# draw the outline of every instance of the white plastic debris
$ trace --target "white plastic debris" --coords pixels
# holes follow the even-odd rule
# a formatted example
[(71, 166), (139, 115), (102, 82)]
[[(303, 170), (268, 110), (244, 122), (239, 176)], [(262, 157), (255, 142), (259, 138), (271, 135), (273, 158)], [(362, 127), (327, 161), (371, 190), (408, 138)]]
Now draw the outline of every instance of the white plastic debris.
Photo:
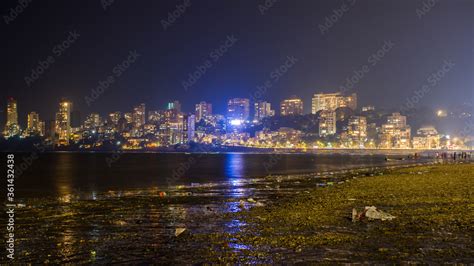
[(369, 220), (377, 220), (388, 221), (393, 219), (396, 218), (396, 217), (386, 212), (379, 210), (374, 206), (366, 206), (363, 211), (359, 213), (355, 208), (352, 211), (352, 221), (354, 222), (363, 220), (366, 218)]

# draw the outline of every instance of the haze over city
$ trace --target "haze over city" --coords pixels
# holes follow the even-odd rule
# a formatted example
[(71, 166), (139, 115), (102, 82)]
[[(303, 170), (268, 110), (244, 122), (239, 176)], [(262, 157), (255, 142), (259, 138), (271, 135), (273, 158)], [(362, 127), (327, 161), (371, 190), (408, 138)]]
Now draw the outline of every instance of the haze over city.
[[(431, 74), (439, 71), (447, 61), (454, 64), (451, 70), (436, 83), (417, 105), (438, 108), (459, 105), (472, 99), (473, 42), (472, 1), (455, 0), (455, 4), (440, 0), (426, 12), (422, 1), (309, 1), (298, 4), (282, 1), (268, 1), (260, 3), (221, 3), (213, 1), (196, 2), (144, 2), (131, 6), (119, 1), (86, 3), (72, 2), (38, 3), (33, 1), (10, 22), (1, 24), (5, 39), (5, 56), (3, 88), (0, 96), (3, 100), (10, 96), (22, 103), (19, 113), (21, 122), (26, 123), (26, 113), (34, 110), (53, 120), (56, 110), (52, 106), (63, 97), (69, 98), (82, 113), (98, 112), (104, 114), (116, 110), (129, 110), (137, 103), (144, 102), (152, 109), (163, 109), (168, 101), (180, 100), (185, 111), (191, 112), (195, 103), (202, 100), (212, 102), (216, 113), (224, 113), (227, 99), (238, 97), (250, 98), (290, 56), (298, 61), (268, 89), (263, 98), (275, 105), (291, 95), (296, 95), (308, 102), (314, 93), (336, 91), (367, 64), (369, 71), (353, 86), (363, 105), (374, 103), (379, 107), (398, 108), (428, 81)], [(131, 50), (141, 54), (93, 105), (88, 106), (84, 98), (113, 72), (113, 68), (127, 59)], [(186, 91), (182, 85), (207, 60), (212, 60), (212, 66)], [(50, 55), (55, 61), (29, 85), (25, 80)], [(209, 54), (220, 48), (231, 35), (236, 40), (215, 62)], [(393, 44), (375, 64), (368, 59), (384, 47), (387, 41)], [(4, 1), (3, 15), (9, 16), (17, 1)], [(65, 41), (70, 43), (67, 48), (57, 48)], [(183, 12), (176, 12), (178, 4), (183, 5)], [(305, 112), (310, 113), (309, 103), (305, 105)], [(178, 15), (170, 19), (169, 13)]]

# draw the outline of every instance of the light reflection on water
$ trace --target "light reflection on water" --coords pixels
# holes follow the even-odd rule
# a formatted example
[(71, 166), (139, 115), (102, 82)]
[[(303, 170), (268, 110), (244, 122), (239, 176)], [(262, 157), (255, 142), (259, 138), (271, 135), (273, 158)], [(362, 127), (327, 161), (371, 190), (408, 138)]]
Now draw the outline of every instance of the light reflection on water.
[[(175, 228), (182, 227), (193, 233), (198, 232), (215, 232), (235, 234), (244, 229), (247, 225), (238, 220), (226, 221), (214, 214), (236, 213), (253, 207), (255, 203), (249, 202), (249, 198), (265, 203), (277, 194), (281, 196), (291, 195), (331, 180), (326, 173), (325, 179), (315, 178), (313, 183), (301, 187), (294, 181), (311, 177), (300, 175), (276, 175), (269, 178), (250, 178), (245, 176), (245, 165), (244, 154), (225, 154), (225, 177), (222, 181), (194, 182), (169, 188), (154, 185), (145, 188), (96, 190), (92, 184), (85, 193), (74, 189), (76, 182), (70, 180), (75, 168), (69, 156), (60, 157), (55, 165), (57, 176), (54, 184), (58, 197), (33, 199), (28, 204), (29, 208), (25, 208), (19, 215), (18, 223), (23, 225), (19, 230), (20, 241), (18, 246), (19, 254), (31, 254), (22, 257), (24, 262), (43, 262), (47, 260), (54, 263), (69, 262), (87, 263), (91, 262), (108, 263), (122, 260), (138, 261), (145, 256), (149, 258), (157, 258), (169, 254), (170, 249), (177, 248), (192, 251), (192, 246), (176, 246)], [(230, 247), (237, 250), (249, 249), (236, 240), (229, 243)], [(30, 234), (39, 230), (38, 234)]]

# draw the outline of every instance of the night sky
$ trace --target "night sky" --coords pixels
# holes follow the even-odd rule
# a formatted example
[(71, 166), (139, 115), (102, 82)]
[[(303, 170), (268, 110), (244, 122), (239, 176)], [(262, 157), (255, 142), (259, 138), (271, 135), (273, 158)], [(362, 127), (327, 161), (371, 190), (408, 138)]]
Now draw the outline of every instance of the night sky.
[[(424, 85), (432, 86), (417, 104), (434, 108), (460, 104), (473, 101), (474, 73), (474, 0), (434, 0), (435, 5), (422, 11), (424, 5), (434, 1), (397, 0), (295, 1), (284, 0), (270, 1), (127, 1), (123, 0), (85, 1), (44, 1), (30, 0), (17, 16), (10, 16), (11, 9), (19, 5), (19, 1), (1, 1), (1, 25), (3, 52), (1, 98), (2, 122), (8, 95), (18, 99), (20, 122), (24, 125), (27, 112), (38, 111), (42, 120), (52, 119), (61, 97), (67, 97), (83, 115), (93, 112), (129, 111), (135, 104), (146, 102), (148, 110), (164, 109), (166, 102), (177, 99), (182, 103), (184, 111), (192, 112), (195, 103), (203, 100), (213, 103), (215, 112), (224, 113), (226, 100), (233, 97), (251, 97), (268, 79), (273, 82), (260, 99), (270, 101), (275, 107), (283, 98), (295, 95), (303, 98), (306, 112), (310, 112), (310, 98), (313, 93), (337, 91), (354, 72), (368, 65), (369, 69), (355, 85), (353, 91), (358, 93), (360, 105), (373, 104), (379, 107), (399, 108)], [(84, 97), (92, 95), (92, 90), (112, 75), (115, 81), (88, 106)], [(140, 56), (118, 77), (114, 67), (124, 61), (135, 50)], [(36, 79), (27, 83), (25, 77), (32, 77), (32, 70), (50, 57), (55, 60)], [(288, 57), (297, 58), (296, 62), (275, 81), (271, 73), (284, 64)], [(207, 71), (186, 90), (182, 83), (200, 67)], [(394, 43), (373, 66), (369, 61), (370, 56), (386, 46), (387, 42)], [(226, 52), (219, 57), (212, 53), (229, 39), (233, 39)], [(429, 75), (444, 68), (443, 76), (433, 84)], [(69, 39), (74, 41), (63, 52), (55, 46)], [(331, 16), (337, 19), (322, 33), (321, 26)], [(175, 11), (175, 22), (168, 20), (168, 14)], [(176, 5), (186, 5), (184, 12), (176, 11)], [(162, 22), (167, 20), (169, 25), (165, 28)], [(446, 68), (445, 62), (450, 62), (451, 67)]]

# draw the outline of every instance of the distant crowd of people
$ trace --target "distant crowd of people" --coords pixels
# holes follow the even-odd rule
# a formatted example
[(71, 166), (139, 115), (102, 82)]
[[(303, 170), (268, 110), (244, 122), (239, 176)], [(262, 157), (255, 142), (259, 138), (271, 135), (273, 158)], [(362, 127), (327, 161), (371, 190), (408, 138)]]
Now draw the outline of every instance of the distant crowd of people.
[(454, 152), (452, 153), (445, 152), (441, 153), (436, 153), (436, 158), (441, 159), (450, 159), (454, 160), (461, 159), (470, 159), (471, 157), (471, 152)]

